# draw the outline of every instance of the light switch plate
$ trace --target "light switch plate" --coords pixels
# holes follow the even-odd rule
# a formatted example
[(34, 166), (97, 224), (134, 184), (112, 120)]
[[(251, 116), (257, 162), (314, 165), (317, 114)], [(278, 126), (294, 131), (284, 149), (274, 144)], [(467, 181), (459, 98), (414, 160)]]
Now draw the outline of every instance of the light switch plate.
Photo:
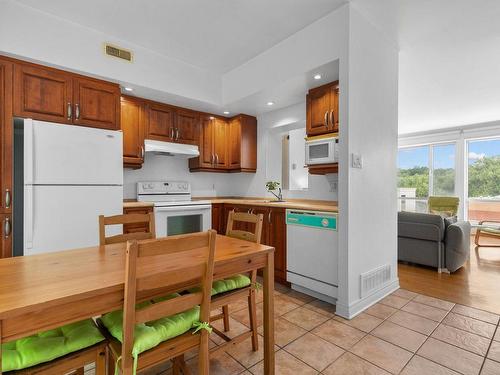
[(363, 163), (362, 156), (359, 154), (354, 154), (353, 152), (352, 157), (352, 168), (356, 168), (360, 169), (363, 167)]

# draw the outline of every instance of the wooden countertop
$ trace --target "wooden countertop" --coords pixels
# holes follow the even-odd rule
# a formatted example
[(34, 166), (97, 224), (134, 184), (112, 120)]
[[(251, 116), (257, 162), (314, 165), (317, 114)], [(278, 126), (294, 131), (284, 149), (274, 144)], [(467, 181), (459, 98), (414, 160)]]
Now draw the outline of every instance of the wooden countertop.
[(140, 202), (133, 200), (124, 200), (123, 207), (126, 208), (135, 208), (148, 207), (152, 207), (155, 205), (151, 202)]
[[(293, 209), (298, 209), (329, 212), (338, 212), (338, 206), (336, 201), (315, 200), (303, 199), (289, 199), (283, 202), (278, 202), (274, 200), (270, 199), (254, 197), (194, 197), (193, 200), (207, 200), (214, 204), (233, 204), (257, 206), (286, 208)], [(152, 207), (154, 203), (146, 202), (141, 202), (126, 200), (124, 203), (124, 208)]]
[(288, 199), (282, 203), (271, 199), (247, 197), (212, 197), (198, 198), (192, 198), (195, 199), (209, 200), (214, 204), (218, 203), (235, 204), (258, 206), (273, 207), (287, 208), (309, 210), (331, 212), (338, 212), (338, 206), (336, 201), (315, 200), (303, 199)]

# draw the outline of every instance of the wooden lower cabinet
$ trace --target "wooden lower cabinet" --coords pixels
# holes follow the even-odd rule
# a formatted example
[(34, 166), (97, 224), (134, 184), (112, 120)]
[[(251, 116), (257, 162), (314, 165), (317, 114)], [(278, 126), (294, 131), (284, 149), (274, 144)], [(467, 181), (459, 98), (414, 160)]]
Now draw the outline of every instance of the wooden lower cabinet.
[[(144, 232), (148, 232), (149, 228), (147, 223), (141, 224), (143, 223), (138, 223), (140, 224), (128, 224), (124, 225), (123, 230), (123, 234), (131, 233)], [(123, 211), (125, 215), (126, 214), (148, 214), (153, 211), (153, 207), (149, 207), (124, 207)]]
[(12, 218), (10, 214), (0, 214), (1, 225), (0, 246), (0, 258), (6, 258), (12, 256)]
[(211, 215), (212, 229), (217, 231), (218, 234), (224, 234), (222, 231), (222, 224), (223, 208), (223, 204), (217, 203), (218, 204), (214, 203), (212, 204)]
[[(214, 205), (212, 205), (212, 224), (214, 227), (214, 215), (218, 215), (220, 217), (219, 221), (220, 229), (219, 233), (225, 233), (226, 229), (228, 216), (230, 211), (241, 212), (250, 212), (256, 214), (263, 214), (263, 226), (261, 242), (263, 244), (275, 247), (275, 280), (281, 283), (287, 284), (286, 275), (286, 267), (287, 263), (286, 252), (286, 210), (283, 208), (278, 208), (262, 206), (223, 204), (217, 204), (216, 213), (214, 214)], [(254, 230), (252, 224), (244, 223), (236, 224), (236, 229), (250, 231)]]
[(270, 220), (269, 229), (269, 236), (267, 244), (275, 248), (275, 257), (274, 261), (275, 269), (275, 280), (282, 282), (286, 282), (287, 255), (286, 250), (287, 241), (286, 232), (286, 210), (283, 208), (270, 208), (269, 222)]

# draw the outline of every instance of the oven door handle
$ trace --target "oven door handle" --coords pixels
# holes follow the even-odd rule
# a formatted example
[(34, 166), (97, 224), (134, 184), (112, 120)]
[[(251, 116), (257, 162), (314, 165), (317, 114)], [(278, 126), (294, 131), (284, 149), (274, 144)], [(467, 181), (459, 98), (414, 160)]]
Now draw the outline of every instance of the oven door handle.
[(194, 205), (192, 206), (178, 206), (160, 207), (156, 207), (154, 208), (155, 212), (166, 212), (179, 211), (179, 214), (182, 214), (182, 212), (187, 211), (197, 211), (211, 209), (211, 205)]

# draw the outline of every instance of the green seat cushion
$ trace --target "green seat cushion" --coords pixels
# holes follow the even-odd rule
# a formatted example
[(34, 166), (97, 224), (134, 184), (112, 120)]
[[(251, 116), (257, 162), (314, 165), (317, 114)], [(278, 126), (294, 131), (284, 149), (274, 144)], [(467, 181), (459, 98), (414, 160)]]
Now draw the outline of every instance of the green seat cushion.
[(249, 286), (251, 282), (250, 278), (245, 275), (239, 274), (234, 276), (224, 279), (213, 282), (212, 286), (212, 290), (211, 292), (212, 296), (230, 291), (231, 291)]
[(2, 344), (2, 355), (1, 359), (3, 372), (25, 369), (66, 355), (91, 346), (105, 340), (92, 319), (88, 319), (82, 321), (66, 325), (59, 328), (47, 331), (13, 341)]
[[(211, 292), (211, 296), (224, 293), (226, 292), (235, 290), (249, 286), (251, 282), (250, 278), (246, 275), (238, 274), (225, 279), (219, 280), (213, 282)], [(188, 292), (193, 293), (200, 292), (201, 289), (199, 287), (188, 289)]]
[[(157, 320), (135, 325), (134, 336), (134, 344), (132, 352), (133, 357), (136, 358), (141, 353), (155, 347), (162, 342), (178, 336), (188, 331), (195, 326), (193, 325), (199, 322), (199, 306), (184, 312), (167, 317), (161, 318)], [(101, 316), (101, 320), (112, 336), (123, 343), (123, 310), (118, 310)], [(147, 301), (137, 305), (135, 308), (139, 310), (162, 300), (175, 298), (181, 295), (178, 294), (172, 294), (153, 301)]]
[(499, 228), (491, 227), (481, 227), (481, 231), (491, 234), (496, 235), (500, 235), (500, 226)]

